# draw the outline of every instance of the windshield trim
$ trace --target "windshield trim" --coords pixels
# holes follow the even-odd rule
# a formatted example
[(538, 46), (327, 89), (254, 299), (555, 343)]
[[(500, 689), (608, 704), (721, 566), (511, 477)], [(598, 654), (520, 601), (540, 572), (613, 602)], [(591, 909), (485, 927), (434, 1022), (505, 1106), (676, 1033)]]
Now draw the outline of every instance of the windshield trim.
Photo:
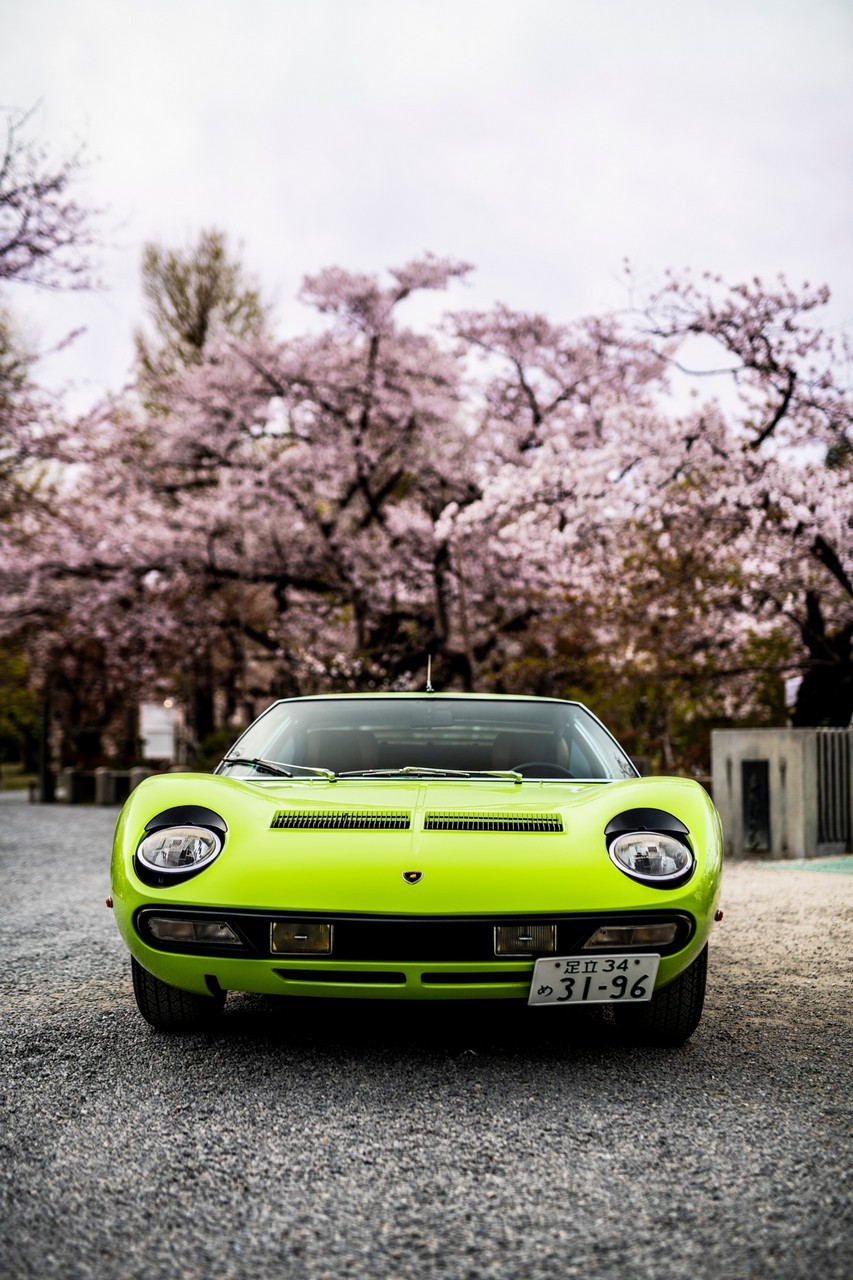
[(222, 773), (218, 765), (213, 775), (235, 781), (257, 784), (281, 786), (312, 784), (381, 784), (401, 781), (414, 784), (463, 784), (508, 783), (514, 785), (537, 785), (573, 787), (580, 785), (609, 785), (634, 779), (596, 778), (553, 778), (523, 776), (516, 782), (507, 774), (472, 773), (467, 776), (393, 772), (380, 775), (349, 772), (328, 777), (324, 775), (284, 776)]

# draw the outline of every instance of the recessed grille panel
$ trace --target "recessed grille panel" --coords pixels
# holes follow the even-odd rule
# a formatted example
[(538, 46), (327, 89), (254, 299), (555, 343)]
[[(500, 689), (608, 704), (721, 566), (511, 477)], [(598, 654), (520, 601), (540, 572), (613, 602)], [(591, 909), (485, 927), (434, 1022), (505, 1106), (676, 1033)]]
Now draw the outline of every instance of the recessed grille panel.
[(335, 811), (286, 810), (277, 812), (271, 824), (271, 828), (278, 829), (327, 830), (408, 830), (410, 826), (410, 813), (401, 811)]
[(564, 829), (561, 817), (557, 814), (541, 814), (513, 813), (485, 814), (481, 812), (433, 812), (425, 814), (424, 829), (430, 831), (511, 832), (550, 833), (560, 833)]

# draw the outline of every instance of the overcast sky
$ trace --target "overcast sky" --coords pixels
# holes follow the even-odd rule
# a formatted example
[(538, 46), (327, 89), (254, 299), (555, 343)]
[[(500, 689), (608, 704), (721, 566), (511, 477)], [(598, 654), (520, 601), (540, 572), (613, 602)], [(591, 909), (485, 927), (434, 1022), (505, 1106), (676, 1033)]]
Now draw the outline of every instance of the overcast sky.
[(853, 0), (189, 0), (0, 0), (0, 106), (36, 110), (31, 129), (59, 155), (84, 141), (91, 164), (79, 198), (104, 209), (103, 293), (58, 298), (11, 286), (5, 298), (43, 345), (82, 323), (88, 331), (49, 371), (77, 383), (76, 401), (121, 388), (131, 367), (133, 330), (142, 316), (137, 267), (146, 240), (181, 246), (211, 225), (225, 230), (274, 306), (281, 333), (294, 332), (303, 321), (295, 300), (302, 275), (328, 265), (371, 271), (406, 261), (425, 250), (468, 260), (477, 267), (470, 288), (456, 288), (448, 303), (484, 307), (497, 300), (559, 320), (622, 305), (621, 262), (629, 257), (642, 280), (656, 281), (667, 266), (717, 270), (732, 280), (785, 273), (792, 284), (828, 282), (834, 293), (833, 322), (853, 325)]

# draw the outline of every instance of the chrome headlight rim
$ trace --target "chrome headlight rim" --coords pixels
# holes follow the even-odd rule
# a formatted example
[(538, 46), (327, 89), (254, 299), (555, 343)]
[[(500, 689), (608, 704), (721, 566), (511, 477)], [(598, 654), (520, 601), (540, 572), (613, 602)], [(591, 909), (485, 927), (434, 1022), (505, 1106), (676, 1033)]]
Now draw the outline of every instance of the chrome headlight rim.
[[(182, 877), (195, 874), (207, 868), (220, 854), (224, 845), (224, 841), (220, 833), (208, 827), (196, 824), (183, 823), (166, 826), (160, 826), (151, 831), (147, 831), (137, 847), (135, 854), (136, 859), (149, 873), (171, 877)], [(209, 842), (208, 851), (193, 861), (173, 866), (151, 860), (150, 852), (146, 852), (145, 846), (170, 837), (182, 839), (188, 843), (194, 840), (205, 840)]]
[[(612, 863), (624, 875), (646, 886), (664, 889), (679, 888), (691, 878), (696, 868), (696, 857), (686, 838), (679, 832), (643, 829), (632, 831), (621, 831), (614, 833), (608, 838), (607, 845), (608, 854)], [(650, 839), (669, 842), (688, 858), (684, 865), (672, 872), (657, 874), (631, 867), (619, 859), (617, 851), (619, 844), (624, 841)]]
[[(683, 821), (667, 810), (649, 807), (634, 807), (619, 812), (605, 825), (604, 834), (608, 854), (615, 867), (625, 876), (644, 886), (663, 890), (678, 889), (689, 881), (696, 871), (697, 857), (689, 838), (689, 829)], [(671, 840), (688, 854), (688, 863), (678, 871), (664, 875), (651, 875), (630, 868), (616, 858), (613, 851), (618, 841), (625, 838), (656, 838)]]
[[(181, 883), (208, 869), (216, 860), (225, 846), (228, 830), (227, 824), (219, 814), (203, 806), (191, 805), (181, 805), (164, 810), (149, 819), (138, 841), (133, 857), (133, 866), (138, 878), (149, 887), (163, 888)], [(196, 862), (177, 867), (162, 866), (147, 860), (142, 847), (154, 837), (161, 836), (169, 830), (183, 830), (211, 837), (213, 846), (208, 855)]]

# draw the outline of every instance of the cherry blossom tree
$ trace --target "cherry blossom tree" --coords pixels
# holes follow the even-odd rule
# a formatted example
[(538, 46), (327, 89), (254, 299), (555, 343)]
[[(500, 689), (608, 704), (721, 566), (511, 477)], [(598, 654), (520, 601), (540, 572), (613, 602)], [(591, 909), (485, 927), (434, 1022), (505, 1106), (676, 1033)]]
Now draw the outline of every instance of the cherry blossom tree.
[(68, 158), (54, 159), (46, 147), (27, 135), (33, 112), (13, 112), (5, 118), (5, 142), (0, 159), (0, 281), (30, 284), (50, 289), (89, 288), (94, 283), (91, 252), (95, 243), (93, 210), (80, 204), (73, 193), (83, 167), (83, 153), (81, 148)]
[(851, 354), (847, 335), (835, 336), (813, 322), (813, 314), (829, 300), (828, 288), (793, 290), (781, 278), (770, 288), (757, 279), (728, 289), (718, 277), (705, 276), (701, 288), (687, 275), (671, 281), (649, 301), (648, 313), (652, 338), (667, 344), (674, 361), (696, 336), (712, 342), (723, 358), (711, 375), (728, 379), (736, 395), (735, 427), (728, 445), (718, 450), (716, 471), (729, 470), (735, 482), (719, 486), (720, 509), (742, 534), (742, 558), (755, 574), (757, 603), (771, 605), (798, 629), (807, 654), (794, 723), (849, 723), (853, 712), (853, 656), (851, 652), (853, 589), (853, 507), (851, 485), (853, 408), (849, 387), (842, 382), (838, 371), (849, 370)]
[(200, 741), (213, 725), (202, 713), (198, 689), (215, 683), (230, 708), (273, 686), (296, 689), (319, 684), (335, 668), (341, 679), (394, 679), (415, 653), (427, 654), (440, 643), (448, 571), (431, 535), (434, 521), (450, 499), (463, 497), (469, 486), (463, 456), (469, 442), (459, 425), (459, 364), (434, 341), (397, 323), (395, 310), (414, 290), (442, 288), (465, 268), (430, 258), (392, 273), (388, 285), (338, 271), (306, 281), (305, 294), (330, 321), (326, 332), (286, 344), (235, 340), (224, 334), (208, 343), (201, 359), (160, 379), (157, 409), (147, 416), (117, 413), (88, 427), (69, 507), (56, 513), (49, 535), (60, 545), (51, 559), (42, 545), (20, 562), (18, 608), (56, 609), (86, 630), (94, 617), (106, 664), (125, 668), (126, 630), (131, 627), (139, 678), (177, 681), (192, 712), (194, 737)]
[[(322, 318), (305, 335), (281, 342), (263, 327), (212, 323), (189, 358), (162, 361), (154, 395), (145, 369), (139, 402), (108, 404), (44, 445), (62, 465), (48, 510), (29, 509), (5, 541), (0, 627), (26, 626), (34, 661), (62, 634), (66, 695), (84, 678), (98, 691), (98, 715), (116, 717), (146, 689), (177, 695), (187, 708), (196, 751), (212, 730), (247, 719), (268, 696), (324, 689), (405, 686), (423, 680), (430, 653), (437, 679), (449, 686), (595, 695), (636, 750), (670, 767), (685, 762), (685, 726), (757, 717), (763, 705), (780, 715), (782, 675), (802, 671), (801, 721), (837, 723), (850, 715), (851, 400), (838, 378), (839, 354), (815, 320), (824, 293), (671, 277), (641, 310), (563, 325), (498, 306), (486, 312), (451, 314), (442, 329), (423, 331), (406, 324), (406, 300), (420, 290), (447, 290), (468, 272), (467, 265), (428, 256), (379, 277), (332, 269), (306, 279), (302, 296)], [(708, 372), (690, 374), (691, 345), (700, 340), (721, 350), (735, 395), (714, 396)]]
[[(83, 167), (82, 149), (67, 158), (56, 159), (28, 133), (33, 113), (13, 112), (6, 118), (5, 139), (0, 156), (0, 358), (0, 561), (8, 567), (12, 593), (21, 562), (32, 563), (35, 543), (26, 537), (42, 516), (51, 525), (57, 480), (57, 461), (64, 433), (58, 397), (38, 385), (38, 355), (23, 342), (9, 302), (15, 285), (51, 289), (82, 289), (94, 286), (93, 263), (95, 213), (77, 200), (75, 192)], [(46, 722), (49, 691), (30, 650), (27, 618), (10, 616), (0, 637), (0, 664), (9, 670), (25, 671), (41, 702)], [(30, 727), (19, 738), (25, 750), (31, 755)], [(12, 616), (17, 595), (7, 596), (6, 614)], [(42, 750), (42, 773), (47, 777), (45, 749)], [(61, 644), (54, 632), (54, 646)]]
[[(608, 654), (606, 684), (651, 672), (671, 706), (677, 681), (699, 707), (698, 690), (715, 690), (718, 713), (746, 714), (760, 650), (780, 652), (780, 634), (801, 635), (807, 649), (798, 720), (848, 722), (852, 711), (849, 650), (850, 588), (850, 397), (835, 379), (836, 354), (822, 330), (809, 327), (809, 313), (826, 299), (824, 292), (737, 288), (718, 304), (691, 284), (672, 280), (650, 303), (641, 332), (616, 317), (561, 331), (538, 318), (506, 313), (458, 319), (457, 332), (485, 354), (490, 373), (481, 402), (481, 437), (494, 449), (480, 501), (445, 516), (444, 527), (457, 566), (477, 564), (478, 602), (467, 592), (465, 631), (476, 616), (481, 630), (472, 647), (483, 658), (497, 648), (500, 672), (512, 650), (528, 656), (523, 668), (530, 679), (529, 626), (537, 638), (550, 637), (540, 667), (546, 688), (553, 690), (555, 645), (591, 664), (579, 637), (591, 637), (598, 669)], [(738, 394), (734, 409), (711, 402), (673, 412), (672, 386), (684, 341), (699, 334), (724, 348)], [(819, 705), (806, 705), (816, 679), (825, 692)], [(789, 644), (788, 670), (798, 666)], [(567, 644), (566, 625), (577, 633)]]

